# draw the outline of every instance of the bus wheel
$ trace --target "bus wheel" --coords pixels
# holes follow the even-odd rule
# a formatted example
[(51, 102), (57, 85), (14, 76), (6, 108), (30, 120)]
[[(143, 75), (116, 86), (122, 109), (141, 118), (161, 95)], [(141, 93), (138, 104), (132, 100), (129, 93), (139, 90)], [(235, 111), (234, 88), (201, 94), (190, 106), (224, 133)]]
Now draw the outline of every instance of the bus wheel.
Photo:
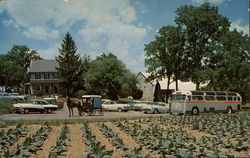
[(228, 109), (226, 110), (227, 114), (231, 114), (233, 111), (231, 107), (230, 106), (226, 108)]
[(199, 109), (196, 107), (195, 106), (192, 110), (192, 114), (194, 115), (198, 115), (199, 113)]

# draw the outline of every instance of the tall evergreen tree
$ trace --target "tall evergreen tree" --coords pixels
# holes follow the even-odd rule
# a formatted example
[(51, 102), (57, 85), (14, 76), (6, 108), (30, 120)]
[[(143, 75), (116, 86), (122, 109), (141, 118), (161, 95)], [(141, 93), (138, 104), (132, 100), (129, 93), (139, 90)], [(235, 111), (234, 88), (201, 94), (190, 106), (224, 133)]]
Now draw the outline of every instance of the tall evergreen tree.
[(77, 54), (77, 48), (75, 43), (72, 37), (69, 33), (67, 33), (63, 40), (62, 45), (61, 43), (61, 48), (59, 48), (59, 55), (56, 59), (59, 65), (59, 67), (55, 68), (58, 70), (60, 77), (60, 83), (59, 83), (64, 90), (65, 88), (65, 91), (60, 91), (66, 95), (71, 97), (76, 90), (77, 85), (80, 79), (82, 67), (82, 63), (79, 54)]
[(155, 88), (154, 95), (154, 102), (160, 102), (161, 101), (161, 97), (160, 93), (161, 89), (159, 82), (157, 81)]

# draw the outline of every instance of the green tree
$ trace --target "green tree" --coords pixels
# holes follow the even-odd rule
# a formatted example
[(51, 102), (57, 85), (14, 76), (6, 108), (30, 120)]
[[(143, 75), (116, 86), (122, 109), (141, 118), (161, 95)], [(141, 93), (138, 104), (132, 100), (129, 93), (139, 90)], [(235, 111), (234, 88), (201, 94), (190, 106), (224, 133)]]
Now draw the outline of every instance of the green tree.
[(250, 101), (250, 94), (249, 96), (250, 88), (250, 73), (249, 69), (250, 65), (250, 44), (249, 46), (250, 40), (249, 36), (245, 35), (234, 30), (235, 31), (228, 31), (220, 38), (220, 42), (216, 44), (211, 46), (211, 52), (209, 57), (206, 61), (206, 76), (209, 83), (206, 89), (213, 90), (219, 90), (234, 91), (239, 92), (242, 96), (244, 101)]
[(56, 61), (58, 62), (59, 66), (59, 67), (55, 68), (58, 70), (61, 88), (66, 90), (65, 91), (60, 91), (68, 96), (72, 96), (77, 89), (77, 86), (81, 77), (80, 77), (82, 73), (82, 61), (80, 57), (77, 53), (77, 48), (75, 43), (72, 37), (69, 33), (67, 33), (63, 40), (62, 45), (61, 43), (61, 48), (59, 48), (59, 56), (56, 57)]
[(12, 91), (13, 90), (17, 92), (21, 92), (23, 89), (24, 83), (28, 82), (28, 78), (27, 73), (28, 68), (32, 59), (42, 59), (35, 50), (30, 50), (27, 46), (23, 45), (14, 45), (8, 53), (0, 56), (1, 65), (0, 63), (1, 80), (0, 82), (2, 86), (5, 86), (8, 91)]
[(167, 78), (167, 90), (169, 90), (169, 86), (172, 78), (176, 81), (176, 87), (178, 90), (178, 83), (177, 81), (182, 78), (182, 73), (185, 69), (184, 58), (184, 39), (183, 34), (181, 28), (172, 26), (168, 26), (166, 27), (162, 27), (158, 32), (159, 35), (156, 36), (154, 41), (150, 42), (149, 44), (145, 45), (146, 58), (145, 59), (145, 64), (147, 68), (147, 72), (151, 73), (151, 74), (148, 79), (149, 80), (156, 79), (160, 79)]
[(230, 23), (227, 18), (221, 16), (218, 12), (218, 8), (210, 5), (206, 3), (200, 6), (196, 7), (192, 6), (182, 6), (176, 10), (176, 14), (177, 12), (176, 22), (185, 32), (185, 51), (187, 55), (189, 70), (186, 74), (188, 74), (191, 79), (196, 85), (196, 89), (199, 89), (200, 84), (206, 80), (205, 73), (205, 68), (204, 61), (207, 57), (207, 53), (209, 53), (209, 47), (212, 43), (217, 42), (221, 35), (229, 29)]
[(159, 102), (162, 101), (161, 98), (161, 93), (160, 95), (161, 89), (159, 82), (157, 81), (154, 92), (154, 97), (153, 101), (155, 102)]
[(92, 94), (100, 94), (104, 96), (105, 97), (112, 99), (118, 99), (118, 96), (126, 96), (132, 93), (132, 89), (136, 87), (136, 81), (134, 76), (125, 66), (116, 56), (110, 53), (108, 54), (103, 54), (99, 56), (94, 60), (90, 63), (90, 67), (85, 77), (85, 85), (88, 92)]

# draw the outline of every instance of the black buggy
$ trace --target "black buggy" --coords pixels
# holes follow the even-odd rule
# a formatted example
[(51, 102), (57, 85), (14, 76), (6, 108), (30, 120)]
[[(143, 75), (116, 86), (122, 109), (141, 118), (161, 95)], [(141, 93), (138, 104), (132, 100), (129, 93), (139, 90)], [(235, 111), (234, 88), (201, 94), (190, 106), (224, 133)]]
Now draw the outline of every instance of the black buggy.
[(80, 117), (81, 116), (85, 114), (85, 113), (90, 116), (94, 115), (98, 115), (102, 116), (104, 114), (103, 112), (102, 105), (101, 96), (97, 95), (83, 95), (82, 97), (81, 106), (82, 107), (78, 108), (79, 112)]

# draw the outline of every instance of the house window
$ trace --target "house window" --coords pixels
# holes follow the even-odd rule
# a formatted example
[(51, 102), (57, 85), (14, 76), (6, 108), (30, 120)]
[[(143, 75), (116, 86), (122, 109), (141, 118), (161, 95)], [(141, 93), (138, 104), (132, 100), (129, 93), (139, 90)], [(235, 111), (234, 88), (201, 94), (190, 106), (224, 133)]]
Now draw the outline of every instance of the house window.
[(35, 79), (41, 79), (41, 74), (35, 74)]
[(44, 76), (45, 79), (49, 79), (49, 74), (47, 73), (45, 73)]
[(53, 79), (57, 79), (58, 78), (56, 73), (53, 74)]

